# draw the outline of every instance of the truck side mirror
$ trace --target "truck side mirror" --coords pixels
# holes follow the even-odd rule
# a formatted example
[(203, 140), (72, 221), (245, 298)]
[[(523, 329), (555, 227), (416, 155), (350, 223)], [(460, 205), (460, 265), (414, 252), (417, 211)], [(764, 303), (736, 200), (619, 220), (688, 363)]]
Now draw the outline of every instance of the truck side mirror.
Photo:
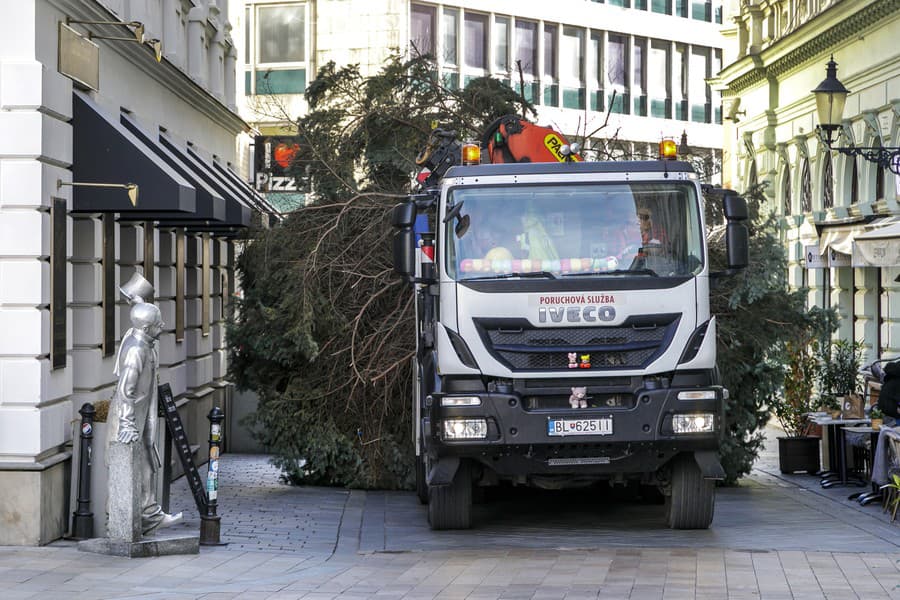
[(723, 190), (723, 211), (727, 220), (726, 231), (726, 246), (728, 269), (733, 270), (745, 268), (749, 263), (749, 233), (745, 221), (750, 217), (745, 199), (732, 190)]
[(415, 250), (415, 233), (411, 227), (403, 227), (393, 235), (393, 253), (394, 269), (397, 274), (405, 279), (410, 279), (415, 277), (415, 261), (416, 257)]
[(397, 228), (412, 227), (415, 221), (417, 213), (416, 203), (412, 201), (407, 201), (396, 205), (392, 210), (392, 226)]
[(415, 263), (416, 259), (415, 250), (416, 246), (415, 239), (415, 233), (413, 229), (417, 214), (416, 202), (409, 200), (398, 204), (392, 209), (391, 218), (392, 226), (398, 230), (393, 236), (393, 259), (395, 272), (404, 279), (411, 279), (415, 277)]

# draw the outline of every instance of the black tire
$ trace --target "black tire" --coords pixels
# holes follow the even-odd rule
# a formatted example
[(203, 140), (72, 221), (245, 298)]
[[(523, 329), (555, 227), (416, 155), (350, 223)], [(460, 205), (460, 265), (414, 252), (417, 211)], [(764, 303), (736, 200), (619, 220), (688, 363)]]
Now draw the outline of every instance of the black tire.
[(468, 529), (471, 525), (472, 499), (472, 482), (470, 465), (467, 460), (462, 459), (451, 484), (443, 486), (428, 486), (428, 519), (432, 530), (461, 529)]
[(703, 479), (700, 470), (691, 455), (682, 455), (673, 462), (671, 469), (671, 493), (666, 500), (667, 523), (671, 529), (707, 529), (713, 520), (714, 512), (715, 488), (715, 481)]
[(426, 480), (426, 469), (425, 458), (423, 455), (415, 456), (415, 469), (416, 491), (417, 496), (421, 504), (428, 504), (428, 490)]

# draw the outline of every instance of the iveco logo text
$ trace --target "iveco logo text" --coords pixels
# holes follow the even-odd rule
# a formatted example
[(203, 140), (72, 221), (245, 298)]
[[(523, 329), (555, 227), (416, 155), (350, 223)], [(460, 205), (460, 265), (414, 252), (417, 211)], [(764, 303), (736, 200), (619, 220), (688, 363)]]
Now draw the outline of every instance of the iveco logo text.
[(539, 322), (544, 323), (548, 322), (548, 316), (550, 322), (582, 322), (611, 321), (615, 319), (616, 313), (614, 306), (575, 306), (541, 307), (538, 310), (538, 318)]

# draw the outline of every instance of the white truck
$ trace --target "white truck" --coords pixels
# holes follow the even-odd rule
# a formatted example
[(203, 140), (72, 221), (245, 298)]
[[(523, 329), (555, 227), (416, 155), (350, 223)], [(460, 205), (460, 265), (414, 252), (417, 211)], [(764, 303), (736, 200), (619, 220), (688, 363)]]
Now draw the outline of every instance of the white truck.
[[(423, 163), (433, 168), (422, 189), (393, 210), (395, 270), (414, 285), (417, 310), (417, 349), (414, 368), (413, 418), (418, 496), (426, 504), (432, 529), (468, 528), (471, 523), (473, 485), (513, 484), (557, 488), (601, 481), (657, 487), (665, 498), (667, 521), (671, 528), (708, 528), (714, 515), (715, 480), (725, 477), (717, 453), (724, 428), (726, 391), (720, 383), (716, 366), (716, 322), (709, 305), (710, 273), (700, 183), (690, 164), (668, 159), (626, 162), (581, 162), (571, 160), (566, 144), (553, 162), (510, 162), (508, 150), (505, 164), (459, 164), (460, 144), (446, 134), (431, 145)], [(727, 223), (728, 270), (747, 266), (747, 204), (732, 191), (719, 190)], [(485, 144), (491, 156), (500, 156), (496, 145), (506, 143), (507, 129)]]

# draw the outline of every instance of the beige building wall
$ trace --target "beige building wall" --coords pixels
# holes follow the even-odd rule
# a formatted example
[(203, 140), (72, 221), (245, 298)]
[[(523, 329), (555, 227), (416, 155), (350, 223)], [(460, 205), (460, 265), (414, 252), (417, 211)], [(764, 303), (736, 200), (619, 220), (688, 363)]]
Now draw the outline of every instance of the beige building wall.
[[(897, 296), (900, 265), (880, 268), (853, 264), (852, 252), (855, 236), (891, 223), (899, 216), (897, 176), (873, 162), (831, 150), (818, 138), (814, 96), (811, 92), (825, 77), (826, 64), (832, 56), (838, 65), (837, 78), (851, 91), (844, 110), (842, 136), (833, 146), (900, 147), (900, 5), (896, 0), (751, 0), (743, 3), (726, 33), (731, 45), (725, 56), (734, 57), (718, 77), (717, 86), (722, 89), (725, 120), (724, 184), (743, 191), (755, 183), (764, 184), (769, 209), (781, 218), (792, 286), (809, 288), (808, 304), (836, 308), (841, 318), (839, 338), (863, 341), (867, 360), (900, 354), (900, 314)], [(814, 268), (808, 268), (810, 250), (815, 254)]]

